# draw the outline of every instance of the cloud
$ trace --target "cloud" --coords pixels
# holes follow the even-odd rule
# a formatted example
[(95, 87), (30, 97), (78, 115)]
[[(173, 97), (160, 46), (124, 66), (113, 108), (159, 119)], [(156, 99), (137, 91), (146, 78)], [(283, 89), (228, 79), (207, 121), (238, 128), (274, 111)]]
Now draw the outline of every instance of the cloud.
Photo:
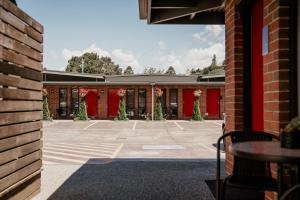
[(220, 43), (218, 42), (224, 43), (225, 39), (224, 28), (224, 26), (220, 25), (206, 25), (202, 31), (198, 33), (194, 33), (192, 36), (194, 40), (202, 44), (207, 45), (212, 45), (215, 43)]
[(112, 59), (121, 66), (125, 67), (127, 66), (138, 67), (139, 65), (139, 63), (136, 57), (130, 52), (125, 52), (121, 49), (116, 49), (112, 51)]
[(93, 44), (87, 48), (83, 50), (70, 50), (66, 48), (64, 48), (62, 52), (63, 56), (66, 59), (64, 60), (68, 60), (73, 56), (80, 56), (85, 53), (90, 52), (96, 53), (100, 56), (109, 56), (110, 58), (110, 53), (107, 51), (97, 47), (96, 44)]
[(203, 68), (209, 66), (211, 63), (212, 58), (214, 54), (216, 54), (218, 63), (222, 63), (225, 57), (225, 47), (223, 43), (217, 43), (205, 48), (194, 48), (186, 50), (178, 54), (173, 53), (169, 54), (162, 55), (159, 59), (160, 64), (164, 67), (173, 66), (178, 73), (184, 73), (187, 69), (188, 68)]
[(165, 42), (161, 41), (160, 42), (159, 40), (158, 45), (161, 50), (165, 50), (167, 47)]

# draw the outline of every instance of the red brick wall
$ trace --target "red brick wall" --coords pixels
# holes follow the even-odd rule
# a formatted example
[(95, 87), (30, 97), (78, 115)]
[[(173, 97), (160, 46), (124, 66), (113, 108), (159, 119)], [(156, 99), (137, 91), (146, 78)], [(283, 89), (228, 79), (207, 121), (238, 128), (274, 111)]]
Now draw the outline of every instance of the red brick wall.
[[(55, 119), (59, 119), (56, 109), (59, 108), (59, 88), (67, 88), (68, 92), (68, 101), (67, 99), (68, 105), (69, 113), (71, 113), (71, 88), (77, 88), (96, 89), (99, 97), (98, 102), (98, 119), (107, 119), (107, 114), (108, 110), (107, 108), (109, 104), (108, 95), (108, 88), (122, 88), (119, 86), (63, 86), (43, 85), (48, 90), (49, 94), (48, 98), (49, 102), (49, 107), (51, 114), (53, 114)], [(178, 89), (178, 118), (182, 120), (182, 89), (185, 88), (201, 89), (203, 93), (200, 99), (200, 109), (203, 116), (207, 111), (206, 102), (206, 90), (209, 88), (220, 88), (220, 93), (222, 97), (220, 104), (220, 114), (221, 118), (224, 111), (225, 100), (224, 96), (225, 92), (224, 90), (224, 86), (175, 86), (177, 85), (171, 86), (164, 86), (166, 85), (161, 86), (157, 86), (163, 89), (166, 89), (167, 106), (169, 106), (169, 89), (173, 88)], [(131, 88), (135, 89), (135, 106), (136, 112), (138, 109), (138, 89), (146, 89), (147, 94), (147, 100), (146, 98), (147, 106), (147, 113), (151, 113), (152, 99), (151, 88), (150, 84), (146, 86), (123, 86), (121, 87), (127, 89)]]

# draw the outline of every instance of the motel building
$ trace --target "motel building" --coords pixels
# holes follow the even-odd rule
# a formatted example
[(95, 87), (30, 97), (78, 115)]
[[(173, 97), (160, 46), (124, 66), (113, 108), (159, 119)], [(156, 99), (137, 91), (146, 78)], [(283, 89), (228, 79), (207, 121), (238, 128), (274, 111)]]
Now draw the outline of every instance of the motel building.
[[(254, 131), (262, 131), (278, 136), (281, 131), (292, 118), (300, 115), (300, 4), (299, 0), (191, 0), (187, 1), (157, 0), (139, 0), (139, 7), (140, 19), (150, 24), (170, 25), (174, 24), (191, 25), (225, 25), (225, 38), (226, 42), (225, 55), (226, 64), (225, 71), (225, 96), (226, 132), (235, 131), (245, 131), (250, 133)], [(225, 168), (227, 175), (232, 174), (234, 161), (232, 153), (226, 148), (226, 162)], [(273, 176), (277, 178), (282, 169), (275, 162), (272, 171)], [(265, 199), (277, 199), (278, 192), (266, 192)], [(294, 184), (300, 182), (300, 177), (294, 176)], [(228, 138), (226, 147), (232, 143)], [(281, 197), (283, 190), (279, 191)], [(257, 179), (257, 183), (261, 180)]]
[(79, 97), (80, 89), (89, 90), (85, 98), (87, 106), (87, 113), (90, 119), (114, 119), (117, 115), (119, 103), (119, 97), (116, 92), (121, 88), (126, 90), (125, 103), (125, 108), (128, 115), (129, 119), (151, 119), (151, 113), (154, 113), (156, 97), (153, 90), (157, 87), (161, 88), (163, 92), (161, 99), (163, 113), (166, 119), (191, 119), (193, 110), (194, 98), (194, 91), (199, 89), (203, 92), (200, 98), (200, 110), (205, 119), (222, 119), (224, 111), (224, 75), (205, 76), (189, 75), (125, 75), (105, 76), (89, 74), (84, 74), (45, 70), (43, 73), (43, 87), (48, 91), (48, 100), (50, 113), (53, 115), (54, 119), (71, 119), (77, 114), (80, 99)]

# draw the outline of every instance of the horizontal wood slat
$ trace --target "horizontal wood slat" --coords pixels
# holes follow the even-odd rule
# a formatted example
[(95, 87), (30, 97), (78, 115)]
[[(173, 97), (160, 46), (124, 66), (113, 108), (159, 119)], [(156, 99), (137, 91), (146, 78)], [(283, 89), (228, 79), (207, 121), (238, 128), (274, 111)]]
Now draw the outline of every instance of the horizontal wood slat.
[(12, 50), (17, 52), (18, 53), (25, 55), (31, 58), (40, 62), (42, 62), (42, 58), (43, 58), (41, 53), (36, 51), (28, 46), (21, 43), (4, 35), (0, 33), (0, 44), (5, 47)]
[(2, 73), (14, 75), (24, 77), (22, 78), (38, 81), (42, 81), (42, 73), (37, 71), (26, 68), (22, 68), (17, 66), (13, 64), (10, 64), (0, 61), (0, 73)]
[(16, 160), (19, 158), (29, 154), (33, 152), (37, 151), (41, 148), (42, 144), (41, 141), (37, 141), (35, 142), (18, 147), (4, 152), (0, 153), (0, 165), (2, 165), (11, 161)]
[(30, 132), (38, 130), (42, 128), (42, 123), (41, 121), (37, 121), (35, 122), (31, 122), (19, 124), (10, 125), (4, 126), (0, 126), (0, 139), (9, 137), (17, 135), (24, 133)]
[(7, 113), (0, 113), (0, 125), (12, 124), (24, 122), (27, 122), (41, 120), (42, 118), (42, 112), (40, 111), (35, 111), (31, 112), (25, 112)]
[(32, 163), (40, 159), (41, 159), (42, 154), (41, 150), (39, 150), (32, 153), (11, 162), (5, 164), (1, 166), (0, 167), (0, 179), (18, 170), (23, 167)]
[(20, 42), (25, 44), (41, 53), (43, 52), (43, 45), (35, 40), (31, 38), (26, 36), (25, 34), (13, 27), (7, 24), (2, 21), (0, 21), (0, 32)]
[(6, 11), (3, 7), (0, 7), (0, 18), (7, 23), (13, 26), (17, 29), (26, 34), (37, 41), (41, 43), (43, 42), (43, 38), (42, 34), (41, 34), (35, 30), (31, 27), (27, 25), (19, 19), (14, 15), (12, 15)]
[(4, 101), (0, 101), (0, 112), (8, 112), (25, 111), (33, 111), (42, 110), (42, 102), (34, 101), (18, 101), (2, 100)]
[(0, 73), (0, 85), (6, 86), (10, 86), (25, 89), (38, 90), (39, 92), (42, 88), (42, 83), (40, 82), (35, 82), (37, 81), (28, 80), (20, 77), (5, 75), (1, 75)]
[(16, 147), (32, 142), (39, 140), (41, 135), (39, 130), (34, 132), (28, 133), (20, 135), (19, 135), (12, 137), (0, 140), (0, 152)]
[(40, 160), (37, 161), (21, 169), (10, 175), (5, 177), (6, 178), (0, 179), (0, 191), (4, 190), (10, 186), (11, 185), (16, 183), (24, 178), (25, 178), (31, 174), (39, 170), (42, 166), (42, 161)]
[(0, 6), (4, 7), (7, 10), (16, 16), (24, 22), (31, 26), (40, 33), (43, 33), (43, 27), (42, 25), (27, 14), (15, 5), (9, 1), (5, 0), (0, 0)]
[(16, 64), (21, 65), (25, 67), (39, 71), (42, 71), (42, 63), (35, 61), (34, 60), (27, 57), (21, 54), (19, 54), (4, 48), (1, 45), (0, 47), (0, 59), (11, 62)]
[(42, 93), (38, 91), (32, 91), (20, 89), (1, 88), (0, 88), (0, 98), (10, 99), (25, 100), (42, 100)]

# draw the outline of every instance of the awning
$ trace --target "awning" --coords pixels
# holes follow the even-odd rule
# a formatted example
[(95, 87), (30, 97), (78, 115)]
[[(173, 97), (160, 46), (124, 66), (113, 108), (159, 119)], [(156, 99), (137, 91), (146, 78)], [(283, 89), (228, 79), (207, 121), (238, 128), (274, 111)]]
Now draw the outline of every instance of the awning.
[(224, 0), (139, 0), (139, 7), (140, 19), (147, 20), (148, 24), (225, 24), (224, 5)]

